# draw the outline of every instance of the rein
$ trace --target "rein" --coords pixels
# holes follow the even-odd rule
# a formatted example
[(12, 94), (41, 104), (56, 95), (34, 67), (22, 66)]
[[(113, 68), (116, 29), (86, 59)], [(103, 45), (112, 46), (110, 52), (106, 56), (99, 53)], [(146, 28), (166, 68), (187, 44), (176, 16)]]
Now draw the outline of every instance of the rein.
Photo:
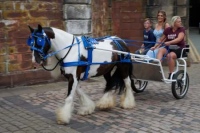
[[(42, 64), (43, 69), (45, 69), (47, 71), (53, 71), (58, 65), (59, 64), (66, 58), (70, 51), (74, 43), (74, 38), (73, 36), (72, 46), (71, 44), (67, 53), (66, 53), (64, 57), (60, 59), (60, 60), (56, 57), (58, 61), (54, 67), (50, 69), (44, 68), (46, 67)], [(53, 55), (55, 55), (51, 53), (51, 57)], [(57, 50), (56, 54), (58, 52)], [(49, 55), (48, 57), (50, 57)], [(47, 56), (46, 55), (46, 57), (47, 57)]]
[[(44, 35), (43, 36), (44, 31), (43, 30), (42, 34), (36, 34), (35, 36), (35, 32), (31, 34), (32, 35), (28, 38), (27, 43), (30, 47), (31, 45), (31, 50), (35, 50), (42, 54), (42, 58), (45, 60), (49, 57), (50, 57), (54, 55), (58, 61), (53, 68), (47, 69), (43, 64), (41, 65), (44, 70), (48, 71), (52, 71), (60, 64), (61, 67), (78, 66), (87, 66), (87, 69), (83, 78), (84, 79), (86, 79), (88, 75), (88, 72), (90, 68), (90, 65), (101, 64), (111, 64), (107, 62), (102, 63), (98, 62), (92, 62), (92, 52), (94, 48), (92, 45), (93, 44), (98, 44), (99, 39), (100, 40), (109, 38), (110, 39), (114, 42), (118, 49), (123, 51), (123, 49), (119, 43), (118, 44), (118, 39), (114, 39), (110, 38), (110, 36), (103, 37), (99, 38), (86, 38), (83, 36), (82, 35), (81, 39), (85, 47), (88, 51), (88, 60), (87, 62), (83, 61), (80, 61), (80, 46), (78, 46), (78, 53), (79, 61), (77, 62), (68, 62), (66, 63), (62, 61), (67, 57), (67, 56), (71, 50), (72, 46), (73, 46), (76, 44), (80, 45), (80, 43), (79, 39), (75, 38), (77, 39), (77, 43), (74, 43), (74, 41), (75, 37), (73, 36), (72, 44), (60, 50), (54, 52), (48, 53), (46, 56), (43, 52), (45, 41), (47, 41), (50, 46), (51, 44), (51, 43), (49, 39)], [(153, 43), (160, 43), (160, 42), (141, 41), (124, 39), (119, 39), (121, 41), (127, 42), (125, 43), (129, 45), (133, 42)], [(66, 49), (69, 48), (68, 52), (67, 52), (63, 58), (59, 59), (57, 58), (56, 54), (65, 49)], [(130, 62), (127, 57), (130, 57), (130, 53), (126, 53), (128, 54), (122, 59), (120, 56), (120, 61), (118, 62)], [(37, 45), (38, 43), (40, 47), (41, 45), (41, 49), (34, 47), (35, 40), (31, 37), (36, 37), (37, 39)], [(164, 43), (162, 43), (160, 44), (164, 45)], [(168, 51), (169, 51), (168, 47), (167, 50)], [(115, 61), (114, 63), (116, 63)], [(138, 45), (137, 46), (138, 48)]]

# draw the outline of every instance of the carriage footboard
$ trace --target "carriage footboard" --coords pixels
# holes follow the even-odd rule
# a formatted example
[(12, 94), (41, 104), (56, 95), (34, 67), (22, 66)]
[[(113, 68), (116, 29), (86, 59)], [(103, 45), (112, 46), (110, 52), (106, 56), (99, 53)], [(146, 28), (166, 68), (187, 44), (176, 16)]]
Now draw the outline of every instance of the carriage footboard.
[(132, 78), (134, 79), (138, 79), (150, 81), (156, 81), (163, 82), (163, 78), (162, 73), (160, 67), (161, 66), (148, 64), (144, 63), (140, 63), (136, 62), (133, 61), (133, 65)]

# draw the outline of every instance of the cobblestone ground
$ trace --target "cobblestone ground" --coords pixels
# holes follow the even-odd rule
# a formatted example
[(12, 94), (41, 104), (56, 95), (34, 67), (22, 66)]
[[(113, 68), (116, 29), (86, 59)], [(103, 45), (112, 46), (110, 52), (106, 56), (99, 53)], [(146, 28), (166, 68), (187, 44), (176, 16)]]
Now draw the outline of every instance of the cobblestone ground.
[[(54, 110), (63, 103), (66, 96), (66, 89), (67, 83), (63, 82), (41, 85), (21, 87), (13, 88), (15, 89), (0, 90), (0, 133), (54, 133), (71, 133), (75, 132), (92, 133), (166, 133), (200, 133), (200, 92), (199, 94), (200, 85), (199, 81), (200, 77), (199, 64), (193, 64), (188, 70), (190, 77), (190, 88), (185, 98), (177, 101), (173, 96), (171, 90), (171, 85), (158, 82), (150, 82), (144, 92), (139, 94), (134, 93), (137, 104), (135, 108), (130, 110), (124, 110), (119, 107), (119, 95), (117, 100), (118, 102), (117, 106), (111, 110), (105, 111), (96, 110), (93, 114), (86, 116), (81, 116), (76, 114), (79, 105), (77, 96), (75, 99), (75, 110), (72, 118), (70, 124), (66, 125), (56, 125)], [(96, 102), (103, 94), (103, 89), (105, 84), (102, 78), (90, 79), (86, 82), (81, 82), (81, 88)]]

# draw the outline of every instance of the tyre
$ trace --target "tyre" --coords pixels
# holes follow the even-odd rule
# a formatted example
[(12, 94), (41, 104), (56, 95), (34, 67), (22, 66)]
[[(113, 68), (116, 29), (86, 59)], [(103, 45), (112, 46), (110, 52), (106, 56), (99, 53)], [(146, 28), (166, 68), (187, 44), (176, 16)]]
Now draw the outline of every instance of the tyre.
[(181, 70), (177, 72), (173, 77), (173, 79), (176, 79), (176, 82), (172, 82), (172, 86), (171, 87), (173, 96), (177, 99), (181, 99), (184, 98), (188, 91), (189, 87), (189, 77), (187, 73), (186, 72), (186, 77), (185, 81), (186, 79), (186, 83), (184, 86), (184, 81), (182, 80), (184, 76), (184, 70)]
[(148, 83), (148, 81), (139, 80), (131, 79), (131, 86), (134, 92), (135, 90), (136, 93), (140, 93), (144, 91)]

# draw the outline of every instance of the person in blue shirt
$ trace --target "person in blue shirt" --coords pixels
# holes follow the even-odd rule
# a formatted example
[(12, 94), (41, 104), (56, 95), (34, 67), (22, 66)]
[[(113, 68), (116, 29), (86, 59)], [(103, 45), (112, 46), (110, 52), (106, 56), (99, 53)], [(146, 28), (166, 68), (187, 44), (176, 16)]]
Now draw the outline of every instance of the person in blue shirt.
[(148, 18), (147, 17), (144, 21), (144, 28), (145, 28), (143, 32), (144, 43), (140, 46), (142, 47), (136, 51), (135, 54), (140, 54), (144, 55), (148, 52), (150, 48), (154, 46), (156, 41), (156, 38), (153, 33), (153, 29), (151, 28), (152, 24), (151, 20)]

